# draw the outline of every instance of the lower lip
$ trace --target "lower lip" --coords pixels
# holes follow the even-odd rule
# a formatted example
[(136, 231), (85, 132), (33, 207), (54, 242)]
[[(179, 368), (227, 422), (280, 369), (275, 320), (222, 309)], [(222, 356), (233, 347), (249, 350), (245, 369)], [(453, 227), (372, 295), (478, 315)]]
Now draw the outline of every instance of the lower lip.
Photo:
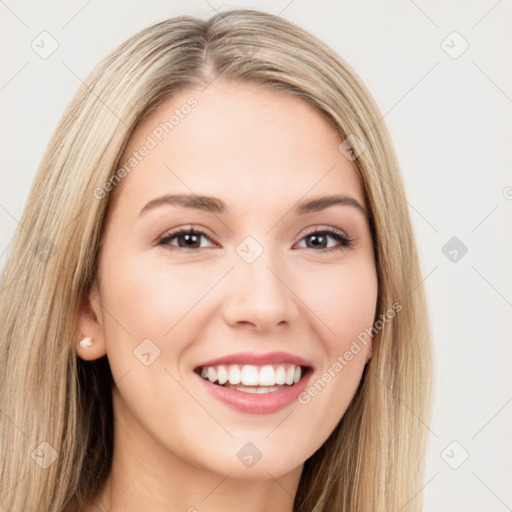
[(258, 394), (254, 393), (246, 393), (214, 384), (198, 375), (197, 376), (209, 392), (218, 400), (229, 407), (239, 412), (251, 414), (272, 414), (286, 407), (296, 400), (300, 393), (304, 391), (311, 374), (311, 370), (308, 370), (307, 374), (296, 384), (292, 386), (286, 386), (280, 390), (271, 392)]

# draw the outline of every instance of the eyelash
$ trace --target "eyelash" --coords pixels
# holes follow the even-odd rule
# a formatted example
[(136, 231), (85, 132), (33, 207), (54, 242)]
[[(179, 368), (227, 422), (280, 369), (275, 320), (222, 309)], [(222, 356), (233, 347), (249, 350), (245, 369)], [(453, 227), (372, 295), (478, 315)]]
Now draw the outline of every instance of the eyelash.
[[(340, 245), (328, 248), (321, 249), (317, 252), (331, 252), (343, 249), (352, 248), (354, 240), (342, 232), (334, 228), (315, 228), (304, 235), (300, 241), (309, 236), (316, 235), (327, 235), (340, 242)], [(183, 235), (191, 234), (196, 235), (203, 236), (216, 243), (218, 242), (202, 230), (190, 227), (185, 229), (181, 228), (168, 233), (158, 240), (158, 245), (170, 247), (173, 248), (170, 250), (180, 249), (190, 253), (196, 253), (205, 248), (184, 248), (170, 245), (169, 242), (173, 239)]]

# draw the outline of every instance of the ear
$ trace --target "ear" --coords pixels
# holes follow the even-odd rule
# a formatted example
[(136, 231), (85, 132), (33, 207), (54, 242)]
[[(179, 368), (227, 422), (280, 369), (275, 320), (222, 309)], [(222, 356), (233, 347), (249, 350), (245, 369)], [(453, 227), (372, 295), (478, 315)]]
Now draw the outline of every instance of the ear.
[[(95, 280), (87, 296), (83, 297), (80, 306), (78, 320), (79, 339), (76, 340), (75, 344), (77, 355), (81, 358), (88, 361), (98, 359), (106, 354), (106, 347), (104, 338), (103, 319), (101, 301), (97, 280)], [(92, 337), (92, 343), (90, 347), (82, 347), (79, 342), (86, 337)]]

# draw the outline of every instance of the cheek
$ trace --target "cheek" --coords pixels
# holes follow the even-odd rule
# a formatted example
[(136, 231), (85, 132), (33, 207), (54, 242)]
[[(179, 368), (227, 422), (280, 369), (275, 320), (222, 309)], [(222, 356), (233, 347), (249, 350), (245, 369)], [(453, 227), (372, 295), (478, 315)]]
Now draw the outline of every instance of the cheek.
[(337, 267), (333, 265), (323, 270), (309, 273), (308, 281), (302, 287), (304, 291), (301, 295), (304, 301), (322, 323), (326, 334), (325, 341), (329, 353), (330, 359), (345, 351), (352, 341), (361, 332), (372, 325), (375, 317), (378, 288), (376, 272), (373, 262), (355, 261)]
[[(206, 274), (204, 282), (198, 279), (182, 265), (166, 265), (144, 257), (125, 257), (117, 262), (105, 267), (104, 292), (104, 302), (110, 306), (113, 316), (135, 337), (149, 337), (153, 336), (157, 339), (162, 338), (201, 298), (208, 290), (215, 275), (210, 280)], [(117, 329), (119, 325), (113, 327)]]
[(316, 369), (304, 393), (300, 394), (298, 402), (307, 416), (311, 431), (315, 432), (319, 442), (328, 437), (345, 413), (360, 383), (370, 345), (371, 338), (365, 334), (365, 329), (369, 329), (373, 324), (375, 316), (378, 288), (376, 272), (373, 263), (341, 265), (335, 273), (331, 268), (328, 273), (316, 273), (315, 286), (308, 288), (309, 292), (305, 300), (318, 318), (318, 328), (324, 335), (321, 339), (325, 356), (321, 367)]

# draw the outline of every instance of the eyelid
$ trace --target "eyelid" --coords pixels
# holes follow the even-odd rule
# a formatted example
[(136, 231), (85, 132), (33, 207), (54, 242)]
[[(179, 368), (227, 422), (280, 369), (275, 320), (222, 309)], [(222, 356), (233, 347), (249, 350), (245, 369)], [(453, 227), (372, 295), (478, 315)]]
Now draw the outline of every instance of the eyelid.
[(328, 231), (328, 232), (333, 231), (342, 235), (349, 239), (350, 237), (347, 232), (343, 230), (332, 226), (324, 225), (316, 225), (309, 228), (306, 228), (306, 232), (303, 233), (301, 239), (306, 236), (317, 232), (321, 232)]

